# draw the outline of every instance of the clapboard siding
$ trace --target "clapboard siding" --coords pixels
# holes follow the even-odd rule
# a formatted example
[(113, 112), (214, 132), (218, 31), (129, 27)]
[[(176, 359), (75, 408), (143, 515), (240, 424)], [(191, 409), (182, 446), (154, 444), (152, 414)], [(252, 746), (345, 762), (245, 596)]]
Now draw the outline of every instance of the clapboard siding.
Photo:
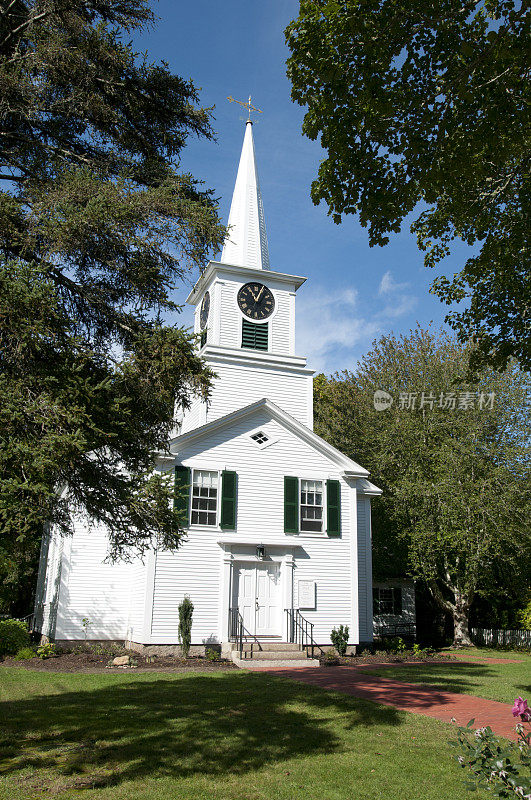
[(55, 636), (58, 602), (59, 602), (64, 538), (52, 529), (44, 534), (41, 552), (41, 564), (43, 559), (45, 564), (39, 572), (35, 609), (36, 613), (36, 630), (51, 639)]
[(140, 643), (144, 640), (144, 632), (145, 612), (147, 596), (146, 588), (146, 570), (145, 563), (137, 559), (131, 566), (130, 583), (130, 599), (129, 614), (126, 635), (127, 640)]
[[(283, 535), (283, 505), (284, 475), (293, 475), (305, 478), (325, 479), (329, 477), (339, 478), (338, 469), (325, 457), (274, 421), (266, 414), (255, 414), (231, 427), (211, 434), (206, 442), (205, 437), (196, 443), (191, 443), (178, 454), (179, 461), (187, 466), (216, 465), (220, 468), (234, 469), (238, 474), (237, 530), (243, 534), (256, 531), (257, 520), (261, 520), (259, 531), (269, 535)], [(270, 446), (260, 450), (250, 438), (250, 433), (259, 428), (276, 441)], [(347, 500), (343, 498), (342, 521), (348, 529), (349, 510)]]
[[(296, 593), (297, 580), (315, 580), (317, 584), (317, 606), (315, 611), (304, 611), (304, 616), (315, 624), (314, 635), (320, 643), (329, 643), (332, 626), (351, 623), (352, 558), (350, 504), (352, 488), (341, 479), (341, 538), (330, 539), (325, 535), (284, 535), (284, 474), (313, 479), (340, 478), (339, 470), (330, 460), (264, 413), (257, 413), (250, 418), (188, 445), (179, 452), (177, 460), (187, 466), (236, 470), (238, 477), (238, 492), (236, 537), (241, 537), (242, 542), (259, 538), (298, 544), (295, 553), (294, 588)], [(219, 599), (222, 553), (218, 540), (224, 532), (195, 527), (190, 529), (188, 540), (176, 554), (157, 554), (155, 593), (152, 635), (154, 640), (174, 636), (178, 625), (178, 605), (184, 594), (189, 594), (195, 606), (193, 636), (194, 643), (200, 643), (214, 636), (222, 638), (223, 632), (219, 630)], [(248, 434), (258, 427), (276, 442), (262, 450), (256, 447)]]
[(271, 337), (270, 344), (272, 352), (280, 354), (290, 354), (290, 296), (285, 292), (281, 292), (277, 294), (277, 307), (276, 312), (271, 321)]
[[(309, 558), (296, 558), (294, 574), (294, 602), (297, 603), (297, 580), (310, 580), (316, 582), (316, 606), (314, 610), (305, 609), (301, 611), (304, 618), (314, 624), (314, 639), (321, 644), (330, 643), (331, 629), (342, 624), (349, 626), (351, 635), (349, 640), (355, 643), (355, 635), (352, 629), (351, 586), (351, 562), (347, 545), (348, 517), (343, 526), (343, 539), (329, 539), (305, 541), (303, 547), (305, 552)], [(342, 486), (342, 506), (346, 505), (345, 493)]]
[(380, 629), (389, 626), (403, 624), (412, 624), (416, 622), (415, 598), (415, 593), (414, 582), (399, 581), (373, 582), (373, 587), (386, 588), (400, 587), (402, 591), (402, 614), (381, 614), (374, 616), (374, 631), (376, 632)]
[(358, 579), (359, 595), (358, 599), (359, 615), (359, 635), (360, 641), (372, 641), (373, 635), (372, 604), (372, 570), (371, 547), (370, 518), (370, 502), (368, 498), (358, 497), (357, 504), (358, 540)]
[(204, 423), (205, 412), (204, 409), (204, 402), (198, 398), (194, 398), (190, 408), (183, 413), (179, 433), (185, 433), (199, 426)]
[(308, 406), (308, 386), (311, 381), (311, 376), (292, 374), (282, 371), (247, 365), (237, 365), (213, 362), (211, 366), (218, 376), (215, 380), (207, 411), (207, 422), (210, 422), (238, 409), (266, 397), (305, 425), (310, 425), (311, 410)]
[[(234, 281), (221, 282), (220, 291), (217, 286), (211, 287), (211, 309), (206, 342), (230, 348), (241, 348), (241, 325), (242, 315), (237, 306), (237, 292), (244, 282)], [(285, 355), (294, 355), (291, 351), (293, 338), (291, 328), (295, 324), (290, 307), (291, 290), (280, 288), (270, 281), (264, 276), (265, 283), (272, 289), (275, 299), (275, 311), (269, 319), (270, 333), (269, 352)], [(216, 321), (219, 314), (219, 336), (216, 330)], [(199, 331), (198, 311), (196, 317), (196, 331)]]
[[(337, 465), (270, 416), (267, 411), (261, 411), (181, 447), (176, 461), (192, 468), (235, 470), (238, 476), (236, 531), (230, 533), (235, 560), (241, 559), (247, 545), (253, 558), (256, 550), (245, 542), (284, 542), (294, 546), (293, 597), (296, 606), (298, 580), (315, 580), (317, 588), (317, 608), (303, 610), (304, 617), (314, 624), (314, 638), (321, 644), (329, 643), (332, 628), (342, 624), (351, 626), (351, 643), (358, 640), (352, 605), (353, 560), (360, 549), (358, 594), (360, 610), (360, 640), (368, 641), (372, 627), (369, 501), (362, 496), (358, 498), (357, 541), (355, 536), (356, 524), (351, 518), (353, 487), (344, 480)], [(153, 561), (152, 574), (142, 561), (104, 563), (108, 550), (107, 534), (103, 528), (92, 525), (85, 519), (77, 519), (73, 538), (61, 553), (62, 541), (50, 541), (45, 597), (53, 602), (55, 586), (60, 582), (60, 602), (56, 610), (55, 639), (84, 639), (83, 618), (90, 620), (87, 639), (125, 639), (143, 643), (176, 644), (178, 640), (178, 605), (186, 594), (194, 604), (192, 639), (194, 645), (227, 639), (222, 622), (221, 596), (224, 547), (218, 542), (228, 535), (224, 530), (196, 526), (189, 529), (185, 540), (177, 552), (159, 551), (145, 558)], [(323, 480), (330, 478), (341, 481), (341, 538), (329, 538), (324, 534), (284, 534), (284, 475)], [(262, 429), (273, 443), (264, 449), (258, 448), (249, 435), (258, 428)], [(51, 603), (46, 623), (50, 632), (55, 621)]]
[(312, 429), (313, 401), (311, 392), (312, 378), (306, 374), (291, 374), (281, 370), (269, 369), (253, 365), (222, 363), (210, 359), (209, 363), (217, 376), (214, 380), (211, 395), (207, 405), (198, 398), (194, 399), (190, 409), (183, 414), (180, 433), (185, 433), (208, 422), (213, 421), (242, 407), (267, 397), (302, 423)]
[(210, 641), (220, 641), (218, 616), (220, 581), (220, 550), (217, 540), (220, 534), (207, 529), (192, 530), (187, 540), (176, 552), (158, 551), (156, 555), (155, 578), (151, 635), (153, 642), (178, 642), (178, 606), (187, 594), (194, 604), (192, 640), (195, 644)]
[(132, 564), (123, 562), (104, 563), (108, 552), (108, 537), (104, 528), (81, 517), (76, 519), (74, 532), (69, 547), (64, 551), (63, 570), (67, 577), (61, 587), (61, 595), (57, 618), (55, 639), (84, 639), (83, 618), (89, 621), (86, 634), (87, 639), (126, 639), (129, 613)]
[[(241, 347), (241, 341), (239, 341), (241, 333), (241, 314), (238, 312), (236, 304), (236, 295), (239, 285), (229, 284), (224, 283), (221, 287), (220, 326), (219, 341), (220, 346), (235, 348)], [(208, 341), (218, 344), (214, 336)]]

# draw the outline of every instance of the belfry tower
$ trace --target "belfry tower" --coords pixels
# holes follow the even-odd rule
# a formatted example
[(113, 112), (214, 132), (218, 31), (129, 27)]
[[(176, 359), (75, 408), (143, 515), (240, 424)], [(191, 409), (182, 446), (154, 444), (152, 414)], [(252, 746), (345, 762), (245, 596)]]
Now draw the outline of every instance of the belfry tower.
[(306, 359), (295, 355), (295, 294), (306, 278), (272, 270), (270, 264), (264, 211), (256, 163), (251, 119), (246, 122), (244, 138), (228, 221), (229, 230), (220, 260), (209, 262), (186, 301), (196, 307), (194, 331), (200, 335), (200, 353), (217, 375), (209, 404), (197, 400), (183, 418), (180, 430), (183, 434), (262, 398), (270, 399), (309, 428), (313, 428), (312, 371), (306, 367)]

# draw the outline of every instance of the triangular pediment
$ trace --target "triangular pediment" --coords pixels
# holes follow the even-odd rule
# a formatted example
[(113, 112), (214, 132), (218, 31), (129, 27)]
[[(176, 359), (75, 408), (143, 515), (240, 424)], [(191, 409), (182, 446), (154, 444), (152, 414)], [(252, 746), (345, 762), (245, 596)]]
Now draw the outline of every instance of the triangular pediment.
[(366, 479), (370, 473), (360, 465), (346, 456), (274, 403), (268, 399), (264, 398), (208, 423), (176, 437), (171, 440), (169, 446), (170, 453), (177, 455), (181, 449), (190, 443), (196, 443), (203, 438), (208, 439), (213, 433), (229, 428), (244, 419), (262, 415), (266, 413), (281, 426), (299, 438), (326, 458), (349, 477)]

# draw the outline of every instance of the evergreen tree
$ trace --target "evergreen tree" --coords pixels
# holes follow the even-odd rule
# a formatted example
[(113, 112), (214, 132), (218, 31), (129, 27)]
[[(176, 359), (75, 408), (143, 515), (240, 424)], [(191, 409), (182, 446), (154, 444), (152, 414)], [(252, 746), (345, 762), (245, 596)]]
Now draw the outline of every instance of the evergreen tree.
[(185, 596), (178, 608), (179, 618), (179, 624), (178, 628), (179, 638), (181, 644), (182, 654), (184, 658), (188, 658), (191, 642), (192, 621), (193, 617), (194, 606), (189, 597)]
[(81, 506), (109, 528), (113, 555), (125, 555), (131, 546), (146, 548), (156, 533), (164, 545), (175, 546), (179, 540), (179, 518), (171, 511), (172, 485), (152, 473), (154, 452), (165, 448), (173, 424), (174, 406), (187, 406), (192, 393), (208, 393), (210, 374), (194, 351), (194, 340), (184, 328), (164, 323), (164, 317), (178, 310), (171, 291), (193, 269), (202, 268), (209, 253), (219, 248), (224, 235), (213, 196), (193, 176), (179, 170), (180, 155), (190, 134), (211, 139), (210, 112), (199, 107), (195, 85), (133, 51), (129, 36), (155, 19), (145, 0), (33, 0), (15, 0), (0, 6), (0, 391), (0, 520), (1, 544), (0, 563), (5, 579), (16, 572), (14, 560), (32, 549), (46, 519), (66, 532), (72, 507)]

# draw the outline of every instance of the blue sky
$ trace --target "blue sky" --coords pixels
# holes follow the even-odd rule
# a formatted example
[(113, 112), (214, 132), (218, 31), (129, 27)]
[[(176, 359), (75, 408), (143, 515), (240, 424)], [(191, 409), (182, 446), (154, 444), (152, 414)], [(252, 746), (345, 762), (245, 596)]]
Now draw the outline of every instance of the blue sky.
[[(285, 64), (288, 52), (284, 42), (284, 27), (299, 13), (296, 0), (223, 0), (197, 0), (189, 4), (160, 0), (152, 6), (160, 18), (154, 27), (133, 40), (138, 50), (147, 50), (151, 60), (166, 60), (174, 72), (194, 80), (204, 106), (215, 106), (213, 125), (217, 135), (217, 142), (191, 139), (183, 154), (182, 165), (213, 190), (220, 199), (220, 215), (226, 224), (244, 132), (245, 110), (226, 100), (227, 95), (244, 100), (251, 94), (255, 105), (264, 110), (253, 129), (259, 174), (264, 203), (272, 268), (309, 277), (297, 296), (297, 355), (308, 356), (308, 366), (328, 373), (345, 368), (354, 370), (357, 360), (369, 349), (373, 339), (390, 332), (401, 333), (432, 320), (440, 326), (448, 309), (427, 291), (436, 273), (425, 268), (407, 223), (385, 248), (369, 248), (367, 232), (353, 216), (336, 226), (327, 215), (325, 205), (317, 207), (310, 201), (309, 188), (323, 154), (319, 144), (302, 137), (301, 130), (304, 109), (291, 102)], [(457, 272), (466, 250), (458, 248), (444, 264), (445, 274)], [(176, 302), (183, 302), (189, 287), (176, 287)], [(185, 311), (180, 321), (191, 325), (191, 312)], [(190, 285), (198, 276), (190, 275)]]

